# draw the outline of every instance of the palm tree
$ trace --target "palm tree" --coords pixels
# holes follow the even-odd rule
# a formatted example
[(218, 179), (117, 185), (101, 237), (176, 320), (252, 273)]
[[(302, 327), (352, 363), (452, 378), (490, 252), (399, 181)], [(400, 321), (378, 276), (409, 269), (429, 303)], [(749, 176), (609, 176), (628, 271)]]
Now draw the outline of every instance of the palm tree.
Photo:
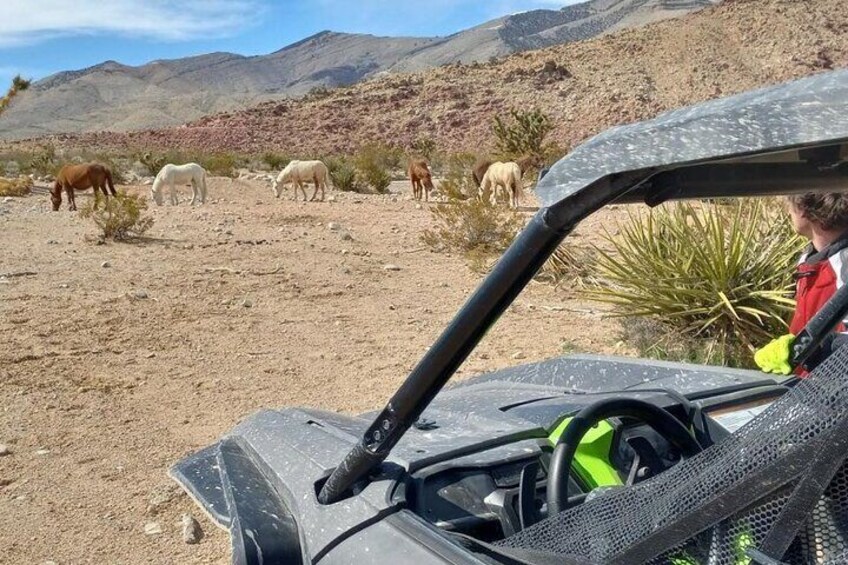
[(19, 75), (18, 75), (13, 78), (12, 83), (7, 92), (0, 100), (0, 115), (5, 111), (14, 97), (22, 91), (26, 90), (30, 85), (31, 81), (24, 79)]

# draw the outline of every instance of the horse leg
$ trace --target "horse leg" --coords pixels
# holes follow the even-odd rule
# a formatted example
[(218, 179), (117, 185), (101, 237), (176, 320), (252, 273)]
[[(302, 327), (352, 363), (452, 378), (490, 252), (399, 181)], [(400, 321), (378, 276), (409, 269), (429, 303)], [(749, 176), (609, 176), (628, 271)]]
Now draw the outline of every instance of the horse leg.
[(200, 186), (201, 204), (205, 203), (207, 195), (207, 188), (206, 184), (205, 175), (200, 177), (199, 182)]
[(169, 182), (170, 188), (170, 198), (172, 206), (178, 206), (178, 199), (176, 194), (175, 181), (172, 177)]
[(74, 189), (72, 185), (68, 184), (65, 188), (68, 199), (69, 205), (69, 211), (76, 211), (77, 209), (75, 202), (74, 193)]
[(313, 176), (314, 188), (313, 194), (311, 198), (310, 197), (310, 201), (315, 201), (315, 200), (319, 187), (317, 176)]
[(190, 202), (190, 206), (194, 206), (197, 200), (198, 196), (198, 188), (196, 183), (194, 179), (193, 178), (191, 182), (192, 192), (192, 198)]

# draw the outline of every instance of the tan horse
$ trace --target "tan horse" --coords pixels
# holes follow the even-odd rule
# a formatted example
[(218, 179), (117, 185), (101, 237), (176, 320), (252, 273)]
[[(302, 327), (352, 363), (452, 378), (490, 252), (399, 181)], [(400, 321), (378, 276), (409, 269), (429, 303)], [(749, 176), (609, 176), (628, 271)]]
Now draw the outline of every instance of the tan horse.
[(429, 194), (434, 188), (432, 177), (427, 161), (423, 159), (413, 159), (409, 161), (408, 169), (408, 173), (413, 189), (413, 199), (420, 200), (423, 192), (425, 201), (429, 201)]
[(110, 169), (103, 165), (96, 163), (89, 163), (77, 165), (65, 165), (59, 172), (51, 192), (51, 199), (54, 212), (58, 211), (61, 205), (62, 199), (61, 194), (63, 189), (66, 192), (69, 204), (69, 210), (76, 211), (76, 207), (74, 195), (74, 190), (85, 190), (92, 187), (96, 198), (99, 190), (107, 200), (108, 198), (107, 186), (113, 197), (117, 194), (114, 186)]
[[(478, 189), (488, 168), (494, 161), (486, 158), (479, 158), (474, 164), (472, 168), (472, 177)], [(528, 155), (526, 155), (519, 158), (515, 161), (519, 166), (522, 176), (532, 167), (541, 167), (544, 163), (540, 158)]]

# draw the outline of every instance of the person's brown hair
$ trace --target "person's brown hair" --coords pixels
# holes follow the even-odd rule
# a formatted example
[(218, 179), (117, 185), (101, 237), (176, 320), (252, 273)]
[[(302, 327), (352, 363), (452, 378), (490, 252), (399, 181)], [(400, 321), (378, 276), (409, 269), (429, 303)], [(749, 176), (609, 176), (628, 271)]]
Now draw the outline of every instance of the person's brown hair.
[(788, 201), (807, 219), (817, 224), (822, 228), (829, 231), (843, 229), (848, 230), (848, 193), (841, 192), (815, 193), (811, 192), (787, 197)]

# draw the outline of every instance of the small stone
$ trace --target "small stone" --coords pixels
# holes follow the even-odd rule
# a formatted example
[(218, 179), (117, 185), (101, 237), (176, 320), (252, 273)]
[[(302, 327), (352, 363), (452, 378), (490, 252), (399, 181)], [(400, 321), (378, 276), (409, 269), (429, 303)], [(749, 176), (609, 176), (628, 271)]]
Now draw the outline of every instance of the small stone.
[(62, 283), (57, 286), (61, 289), (67, 289), (71, 286), (70, 285), (66, 283)]
[(4, 444), (0, 444), (0, 457), (5, 456), (11, 455), (12, 453), (8, 446)]
[(9, 196), (5, 196), (7, 197), (4, 197), (3, 202), (6, 203), (12, 202), (13, 198)]
[(334, 222), (330, 222), (327, 226), (330, 231), (336, 231), (340, 229), (340, 225), (338, 223)]
[(144, 527), (144, 533), (149, 536), (158, 535), (162, 533), (162, 529), (161, 525), (157, 522), (147, 522)]
[(350, 252), (346, 249), (342, 249), (341, 252), (342, 255), (346, 255)]
[(108, 261), (104, 261), (101, 263), (101, 267), (103, 268), (107, 268), (111, 266), (111, 265)]
[(199, 543), (203, 536), (203, 532), (198, 522), (189, 514), (183, 514), (181, 519), (182, 527), (182, 535), (183, 541), (187, 544), (195, 544)]
[(417, 210), (422, 210), (423, 208), (423, 207), (420, 203), (416, 203), (415, 208)]
[(56, 244), (60, 243), (56, 240), (51, 239), (46, 241), (47, 244)]
[(247, 308), (251, 308), (253, 305), (253, 301), (249, 299), (244, 299), (241, 304), (243, 307)]
[(384, 270), (389, 271), (400, 271), (401, 269), (398, 265), (392, 264), (385, 264), (383, 267)]
[(345, 232), (341, 234), (340, 238), (344, 241), (351, 241), (354, 239), (353, 238), (350, 233)]
[(50, 452), (50, 450), (46, 449), (40, 449), (35, 452), (35, 454), (41, 456), (45, 456), (49, 454)]
[(152, 358), (153, 358), (157, 355), (153, 352), (150, 352), (146, 354), (145, 357), (149, 359)]
[(517, 351), (511, 356), (513, 360), (514, 359), (518, 360), (523, 359), (526, 357), (524, 353), (521, 351)]
[(138, 290), (133, 293), (134, 297), (138, 299), (148, 299), (149, 297), (148, 293), (144, 290)]
[(327, 198), (327, 202), (336, 202), (337, 200), (335, 196), (330, 196)]

